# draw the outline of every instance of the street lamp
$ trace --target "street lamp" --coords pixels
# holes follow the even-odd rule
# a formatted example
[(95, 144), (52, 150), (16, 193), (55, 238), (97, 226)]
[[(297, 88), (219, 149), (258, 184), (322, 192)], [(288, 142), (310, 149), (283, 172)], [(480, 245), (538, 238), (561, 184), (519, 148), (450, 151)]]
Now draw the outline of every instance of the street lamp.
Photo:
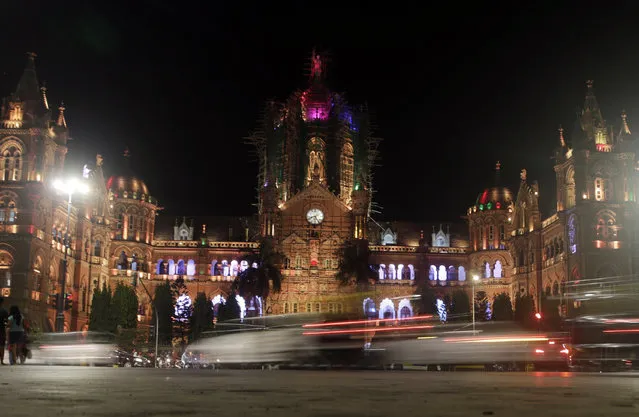
[(75, 192), (85, 194), (89, 192), (89, 187), (85, 182), (73, 178), (64, 180), (60, 179), (53, 181), (53, 186), (55, 189), (68, 195), (67, 210), (67, 222), (66, 235), (64, 245), (64, 258), (60, 292), (57, 296), (57, 298), (56, 332), (64, 332), (64, 296), (66, 289), (66, 276), (68, 268), (68, 253), (70, 245), (70, 226), (71, 212), (72, 196)]
[(472, 321), (473, 337), (475, 334), (475, 297), (475, 282), (480, 280), (478, 275), (473, 275), (472, 280)]

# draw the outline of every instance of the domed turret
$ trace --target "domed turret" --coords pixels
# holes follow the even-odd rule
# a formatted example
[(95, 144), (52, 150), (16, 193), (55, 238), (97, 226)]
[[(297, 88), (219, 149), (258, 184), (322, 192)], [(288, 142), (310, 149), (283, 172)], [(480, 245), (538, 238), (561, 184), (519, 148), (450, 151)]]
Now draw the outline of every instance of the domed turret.
[(158, 209), (157, 202), (150, 194), (147, 185), (137, 176), (132, 171), (129, 164), (130, 153), (127, 149), (124, 153), (124, 166), (119, 169), (118, 175), (113, 175), (107, 180), (106, 185), (117, 223), (116, 231), (113, 237), (114, 240), (126, 240), (150, 244), (153, 240), (155, 216)]
[(475, 251), (501, 249), (505, 249), (505, 238), (508, 231), (506, 230), (511, 221), (511, 214), (513, 210), (514, 198), (510, 189), (499, 184), (500, 162), (496, 163), (496, 177), (494, 186), (483, 190), (478, 196), (473, 206), (468, 208), (469, 230), (471, 245)]

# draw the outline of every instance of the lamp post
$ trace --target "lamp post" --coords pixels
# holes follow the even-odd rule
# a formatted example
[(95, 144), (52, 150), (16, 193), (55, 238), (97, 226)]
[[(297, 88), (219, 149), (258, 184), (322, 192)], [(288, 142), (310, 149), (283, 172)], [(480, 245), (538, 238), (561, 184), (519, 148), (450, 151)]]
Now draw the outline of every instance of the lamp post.
[(475, 322), (476, 324), (475, 317), (475, 282), (479, 280), (479, 276), (477, 275), (473, 275), (472, 280), (472, 321), (473, 337), (475, 334)]
[(66, 235), (64, 245), (64, 254), (63, 267), (60, 292), (57, 296), (57, 298), (56, 332), (64, 332), (64, 305), (66, 286), (66, 276), (68, 269), (68, 253), (70, 246), (70, 225), (72, 201), (72, 196), (75, 192), (84, 193), (88, 193), (89, 189), (86, 183), (76, 179), (72, 178), (71, 179), (63, 180), (59, 179), (53, 182), (53, 186), (55, 189), (68, 195), (67, 206), (67, 222)]

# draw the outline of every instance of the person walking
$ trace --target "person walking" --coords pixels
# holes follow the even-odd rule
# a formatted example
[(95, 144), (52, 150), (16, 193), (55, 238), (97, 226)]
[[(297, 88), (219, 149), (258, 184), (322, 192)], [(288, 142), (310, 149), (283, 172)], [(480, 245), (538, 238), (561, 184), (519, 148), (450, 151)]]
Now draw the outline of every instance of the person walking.
[(9, 349), (10, 353), (9, 356), (10, 364), (13, 365), (17, 363), (18, 359), (18, 353), (22, 354), (21, 350), (24, 338), (24, 320), (17, 305), (12, 305), (9, 310), (8, 326), (9, 330)]
[(8, 314), (7, 310), (3, 308), (4, 297), (0, 297), (0, 365), (5, 365), (4, 360), (4, 355), (6, 340), (7, 332), (6, 327), (9, 314)]

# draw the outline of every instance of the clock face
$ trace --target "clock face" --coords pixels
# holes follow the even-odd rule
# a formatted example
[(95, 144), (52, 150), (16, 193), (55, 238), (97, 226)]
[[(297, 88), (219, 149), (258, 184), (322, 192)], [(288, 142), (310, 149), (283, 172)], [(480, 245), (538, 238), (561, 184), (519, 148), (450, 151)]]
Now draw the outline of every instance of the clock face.
[(323, 221), (324, 217), (324, 215), (322, 211), (316, 208), (315, 208), (308, 210), (306, 217), (308, 222), (315, 225), (319, 224)]

